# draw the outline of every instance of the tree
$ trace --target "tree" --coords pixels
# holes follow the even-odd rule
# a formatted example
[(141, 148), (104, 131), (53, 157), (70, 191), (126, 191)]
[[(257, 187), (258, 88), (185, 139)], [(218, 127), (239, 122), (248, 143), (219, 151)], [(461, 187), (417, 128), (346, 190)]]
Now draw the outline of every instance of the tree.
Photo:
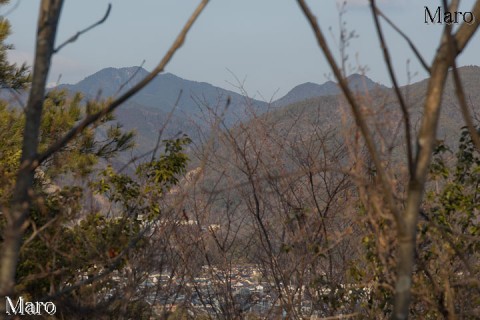
[(479, 178), (478, 172), (480, 164), (479, 150), (475, 146), (467, 127), (463, 127), (456, 152), (452, 152), (447, 146), (440, 144), (435, 148), (433, 159), (429, 174), (431, 181), (426, 191), (426, 205), (423, 206), (420, 217), (419, 249), (416, 253), (420, 270), (425, 271), (416, 275), (420, 278), (425, 278), (427, 295), (426, 303), (432, 303), (437, 305), (435, 309), (431, 308), (432, 317), (436, 317), (440, 314), (445, 318), (452, 319), (457, 317), (462, 319), (475, 318), (480, 315), (478, 304), (480, 297), (480, 292), (478, 280), (480, 271), (479, 266), (480, 250), (478, 213), (480, 209), (480, 204), (478, 192)]
[[(391, 65), (390, 56), (379, 19), (382, 16), (387, 22), (392, 23), (381, 12), (377, 7), (374, 0), (370, 0), (372, 14), (375, 24), (380, 44), (383, 50), (386, 65), (403, 115), (409, 177), (406, 183), (407, 197), (405, 203), (398, 203), (395, 199), (391, 181), (391, 175), (383, 163), (370, 128), (364, 118), (359, 103), (354, 97), (326, 42), (323, 34), (314, 16), (304, 0), (297, 0), (299, 5), (313, 30), (319, 46), (324, 54), (351, 108), (352, 113), (363, 137), (370, 156), (374, 164), (376, 173), (376, 181), (383, 190), (384, 202), (395, 221), (398, 238), (396, 258), (397, 270), (395, 286), (394, 309), (392, 315), (393, 319), (408, 319), (411, 298), (412, 278), (415, 262), (416, 232), (418, 219), (426, 186), (427, 178), (434, 148), (443, 90), (449, 68), (453, 70), (457, 92), (463, 115), (473, 141), (479, 142), (478, 135), (473, 128), (456, 68), (455, 60), (464, 49), (480, 24), (478, 20), (472, 23), (462, 23), (454, 33), (451, 24), (445, 24), (443, 35), (436, 54), (431, 65), (427, 65), (410, 40), (403, 34), (426, 70), (430, 75), (424, 107), (424, 113), (416, 142), (411, 137), (411, 131), (408, 108), (396, 80), (395, 74)], [(454, 12), (458, 5), (458, 1), (447, 2), (443, 0), (443, 12)], [(476, 1), (471, 11), (474, 16), (480, 16), (480, 1)], [(413, 148), (415, 144), (417, 148), (415, 155)]]
[[(326, 117), (340, 117), (337, 100), (335, 96), (318, 105), (309, 100), (253, 118), (250, 122), (220, 131), (211, 145), (207, 145), (199, 157), (207, 159), (189, 206), (188, 216), (205, 229), (213, 223), (221, 227), (202, 236), (192, 232), (197, 251), (201, 253), (205, 272), (200, 276), (212, 281), (207, 290), (198, 285), (197, 294), (215, 317), (229, 319), (246, 318), (251, 312), (262, 317), (281, 317), (282, 313), (293, 320), (313, 316), (334, 316), (340, 314), (356, 314), (359, 304), (365, 297), (365, 290), (355, 282), (350, 274), (351, 266), (359, 254), (355, 245), (358, 235), (355, 224), (354, 211), (357, 202), (352, 182), (344, 166), (348, 166), (347, 150), (338, 127), (328, 125), (322, 120)], [(257, 274), (242, 279), (241, 272)], [(246, 288), (237, 284), (243, 281), (252, 283)], [(258, 285), (262, 291), (255, 291)]]
[[(7, 51), (13, 49), (13, 46), (6, 43), (5, 40), (9, 36), (10, 32), (10, 25), (7, 19), (6, 20), (3, 16), (0, 20), (0, 80), (1, 78), (0, 88), (4, 89), (17, 90), (25, 88), (25, 86), (29, 81), (28, 67), (24, 64), (20, 67), (15, 64), (10, 64), (7, 60)], [(8, 0), (1, 0), (0, 5), (4, 5), (8, 3)]]

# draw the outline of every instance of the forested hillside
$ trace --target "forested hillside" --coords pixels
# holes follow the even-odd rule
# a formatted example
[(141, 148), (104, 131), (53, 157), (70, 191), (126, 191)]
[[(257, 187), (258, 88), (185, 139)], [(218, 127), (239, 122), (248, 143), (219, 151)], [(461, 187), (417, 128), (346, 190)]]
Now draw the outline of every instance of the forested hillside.
[[(412, 42), (370, 1), (370, 9), (391, 87), (380, 84), (360, 73), (347, 74), (346, 49), (356, 33), (348, 31), (339, 5), (339, 57), (333, 54), (314, 14), (304, 0), (297, 2), (331, 71), (332, 79), (320, 85), (312, 82), (297, 85), (276, 101), (266, 102), (250, 98), (240, 82), (240, 94), (205, 83), (184, 79), (164, 71), (209, 1), (201, 0), (157, 65), (148, 71), (141, 67), (105, 68), (74, 84), (46, 88), (54, 55), (109, 19), (111, 3), (101, 19), (58, 44), (56, 40), (63, 0), (41, 0), (34, 58), (32, 67), (9, 62), (7, 52), (13, 48), (5, 41), (12, 30), (6, 17), (0, 17), (0, 269), (0, 319), (34, 318), (49, 319), (299, 319), (479, 319), (480, 315), (480, 145), (479, 101), (480, 66), (457, 66), (457, 60), (480, 24), (480, 20), (446, 25), (432, 63), (426, 63)], [(401, 35), (429, 77), (421, 82), (399, 86), (379, 19)], [(471, 13), (480, 16), (480, 1), (476, 1)]]

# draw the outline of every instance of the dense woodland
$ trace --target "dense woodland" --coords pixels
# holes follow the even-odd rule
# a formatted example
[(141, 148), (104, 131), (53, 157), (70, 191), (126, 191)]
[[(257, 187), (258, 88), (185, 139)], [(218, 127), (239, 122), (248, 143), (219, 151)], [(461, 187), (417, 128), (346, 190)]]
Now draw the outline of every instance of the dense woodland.
[[(79, 93), (65, 85), (46, 91), (46, 75), (54, 51), (56, 21), (63, 1), (43, 0), (39, 22), (45, 28), (38, 34), (35, 66), (20, 66), (7, 62), (9, 23), (4, 17), (0, 21), (0, 219), (1, 268), (0, 273), (0, 318), (7, 317), (3, 297), (55, 303), (55, 315), (42, 314), (39, 318), (78, 319), (347, 319), (476, 319), (480, 317), (480, 158), (478, 108), (480, 68), (474, 66), (457, 68), (454, 61), (478, 26), (478, 21), (453, 31), (447, 27), (435, 59), (428, 68), (431, 78), (408, 86), (388, 88), (370, 84), (368, 77), (346, 77), (342, 68), (329, 59), (329, 50), (306, 4), (298, 0), (333, 70), (335, 90), (302, 97), (301, 90), (270, 104), (227, 92), (214, 98), (216, 105), (189, 92), (171, 92), (159, 111), (142, 105), (148, 96), (127, 100), (153, 80), (159, 86), (181, 82), (176, 76), (159, 77), (173, 53), (168, 53), (151, 74), (140, 68), (128, 70), (135, 75), (109, 89), (113, 96), (94, 96), (94, 85)], [(190, 118), (198, 121), (194, 131), (181, 130), (186, 121), (174, 108), (193, 104), (199, 108)], [(134, 108), (158, 120), (147, 125), (127, 123)], [(208, 1), (203, 0), (171, 49), (176, 52), (191, 25)], [(457, 52), (450, 51), (453, 36)], [(229, 113), (233, 104), (240, 113)], [(474, 8), (480, 17), (480, 1)]]

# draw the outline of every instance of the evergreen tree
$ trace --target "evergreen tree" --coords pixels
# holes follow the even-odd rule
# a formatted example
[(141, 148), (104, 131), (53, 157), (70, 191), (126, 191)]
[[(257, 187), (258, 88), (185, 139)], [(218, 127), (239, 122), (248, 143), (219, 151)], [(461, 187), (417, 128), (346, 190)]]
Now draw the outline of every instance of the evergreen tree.
[[(26, 64), (18, 65), (9, 63), (7, 59), (7, 51), (13, 49), (13, 45), (7, 44), (6, 39), (10, 34), (11, 31), (9, 22), (5, 17), (0, 17), (0, 89), (12, 89), (17, 90), (25, 88), (29, 81), (29, 70)], [(8, 4), (9, 0), (0, 0), (0, 5)]]

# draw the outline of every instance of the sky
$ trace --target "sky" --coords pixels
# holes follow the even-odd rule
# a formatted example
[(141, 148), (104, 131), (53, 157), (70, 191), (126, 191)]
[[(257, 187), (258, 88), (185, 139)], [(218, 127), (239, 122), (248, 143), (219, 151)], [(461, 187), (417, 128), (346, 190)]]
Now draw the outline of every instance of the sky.
[[(322, 83), (332, 78), (331, 72), (307, 22), (295, 0), (211, 0), (187, 37), (185, 45), (177, 52), (166, 71), (189, 80), (205, 82), (237, 92), (241, 84), (250, 96), (268, 101), (278, 99), (298, 84), (309, 82)], [(200, 0), (110, 0), (113, 9), (107, 21), (63, 49), (54, 56), (48, 82), (75, 83), (106, 67), (126, 67), (140, 65), (145, 59), (144, 68), (151, 70), (156, 66)], [(307, 0), (317, 18), (337, 59), (340, 55), (338, 46), (340, 18), (348, 32), (354, 31), (356, 36), (348, 42), (347, 50), (347, 74), (363, 70), (368, 77), (387, 86), (391, 85), (383, 59), (367, 0), (347, 0), (344, 14), (340, 15), (340, 0)], [(404, 33), (408, 34), (426, 60), (430, 63), (438, 46), (443, 25), (424, 23), (425, 5), (433, 12), (441, 4), (439, 0), (377, 0), (378, 6)], [(9, 54), (9, 59), (14, 62), (32, 64), (40, 0), (11, 0), (10, 5), (0, 8), (0, 13), (8, 18), (12, 26), (12, 34), (7, 41), (16, 47)], [(56, 41), (58, 45), (74, 34), (102, 17), (108, 5), (108, 0), (65, 0)], [(387, 25), (382, 23), (394, 64), (395, 71), (401, 84), (423, 80), (426, 75), (405, 41)], [(458, 65), (479, 65), (480, 37), (477, 33), (458, 61)], [(458, 11), (470, 11), (474, 0), (463, 0)]]

